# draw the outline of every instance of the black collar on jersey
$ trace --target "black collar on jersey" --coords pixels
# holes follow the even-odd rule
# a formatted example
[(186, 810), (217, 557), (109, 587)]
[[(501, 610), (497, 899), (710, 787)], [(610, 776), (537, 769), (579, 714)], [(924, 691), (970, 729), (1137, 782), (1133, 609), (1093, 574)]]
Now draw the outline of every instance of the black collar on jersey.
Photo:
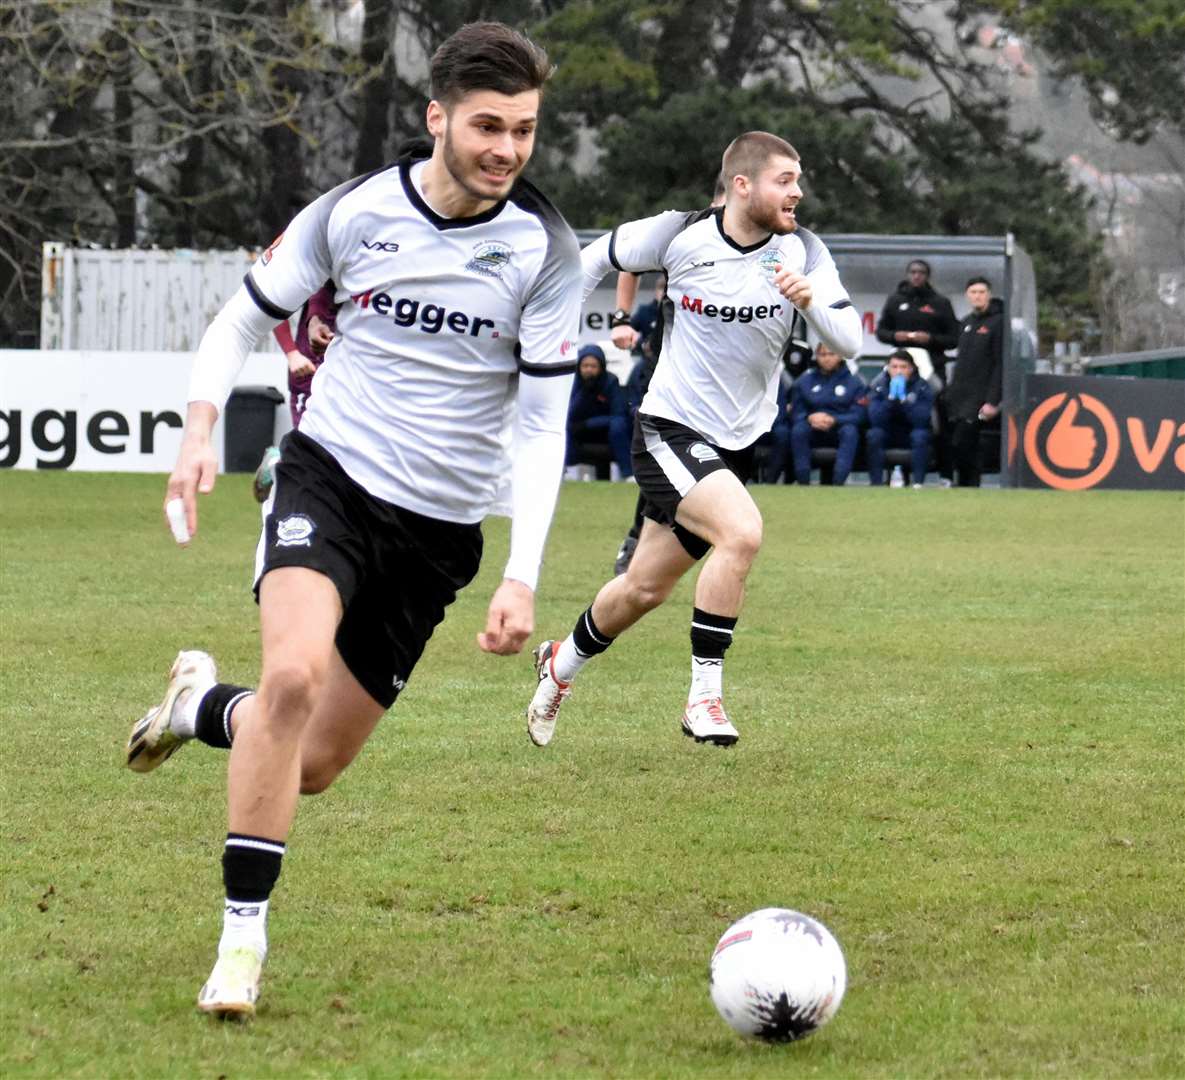
[(464, 228), (488, 222), (498, 216), (506, 204), (506, 199), (501, 200), (489, 209), (475, 216), (456, 218), (446, 218), (439, 215), (428, 205), (417, 190), (410, 177), (410, 168), (419, 158), (409, 157), (399, 160), (400, 175), (405, 193), (412, 204), (434, 227), (441, 231), (451, 229)]
[(767, 244), (772, 237), (772, 233), (765, 238), (755, 243), (748, 245), (739, 244), (727, 235), (724, 229), (723, 223), (724, 207), (719, 207), (713, 212), (719, 233), (723, 240), (740, 253), (747, 254), (757, 250)]

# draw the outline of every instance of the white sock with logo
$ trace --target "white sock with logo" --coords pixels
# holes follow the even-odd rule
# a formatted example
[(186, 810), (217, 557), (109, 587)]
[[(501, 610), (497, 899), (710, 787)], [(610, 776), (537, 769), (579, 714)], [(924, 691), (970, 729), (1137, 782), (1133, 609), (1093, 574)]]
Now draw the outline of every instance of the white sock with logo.
[(220, 955), (232, 949), (247, 947), (254, 949), (262, 961), (267, 953), (266, 923), (269, 901), (234, 901), (227, 899), (224, 906), (224, 917), (223, 930), (218, 949)]
[(722, 698), (722, 682), (723, 660), (714, 658), (700, 658), (693, 655), (691, 661), (691, 685), (688, 698), (689, 703), (693, 704), (706, 699)]

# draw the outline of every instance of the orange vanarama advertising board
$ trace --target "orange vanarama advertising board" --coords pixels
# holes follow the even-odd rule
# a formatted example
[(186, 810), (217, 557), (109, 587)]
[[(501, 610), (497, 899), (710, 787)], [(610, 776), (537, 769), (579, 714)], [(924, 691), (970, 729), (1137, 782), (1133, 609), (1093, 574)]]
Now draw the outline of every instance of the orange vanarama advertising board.
[(1100, 488), (1185, 490), (1185, 381), (1117, 378), (1027, 375), (1022, 388), (1023, 411), (1008, 420), (1008, 465), (1015, 467), (1020, 486), (1075, 490)]

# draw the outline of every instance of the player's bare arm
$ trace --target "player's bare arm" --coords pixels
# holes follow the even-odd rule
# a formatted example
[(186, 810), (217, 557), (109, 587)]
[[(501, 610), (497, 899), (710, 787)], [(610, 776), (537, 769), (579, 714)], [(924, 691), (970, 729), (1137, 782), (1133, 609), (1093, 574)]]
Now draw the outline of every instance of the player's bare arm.
[(186, 424), (178, 457), (167, 484), (165, 506), (176, 499), (182, 500), (189, 537), (197, 533), (197, 516), (196, 493), (209, 494), (213, 489), (217, 472), (217, 457), (211, 444), (210, 435), (218, 414), (216, 407), (209, 401), (192, 401), (188, 404)]
[[(618, 274), (615, 293), (615, 307), (618, 312), (631, 312), (634, 307), (640, 283), (640, 275), (623, 271)], [(632, 350), (640, 337), (639, 332), (626, 322), (612, 327), (610, 337), (616, 347), (626, 350)]]

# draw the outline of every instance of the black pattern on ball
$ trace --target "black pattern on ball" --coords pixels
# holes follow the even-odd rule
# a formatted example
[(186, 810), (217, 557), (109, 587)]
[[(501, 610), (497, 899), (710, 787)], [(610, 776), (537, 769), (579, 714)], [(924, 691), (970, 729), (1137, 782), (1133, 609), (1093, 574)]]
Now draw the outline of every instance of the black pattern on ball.
[(804, 1037), (815, 1031), (818, 1025), (815, 1011), (802, 1008), (798, 1009), (791, 1005), (785, 991), (775, 999), (767, 998), (756, 1001), (753, 1005), (753, 1010), (762, 1024), (755, 1033), (757, 1038), (771, 1042), (790, 1042)]

